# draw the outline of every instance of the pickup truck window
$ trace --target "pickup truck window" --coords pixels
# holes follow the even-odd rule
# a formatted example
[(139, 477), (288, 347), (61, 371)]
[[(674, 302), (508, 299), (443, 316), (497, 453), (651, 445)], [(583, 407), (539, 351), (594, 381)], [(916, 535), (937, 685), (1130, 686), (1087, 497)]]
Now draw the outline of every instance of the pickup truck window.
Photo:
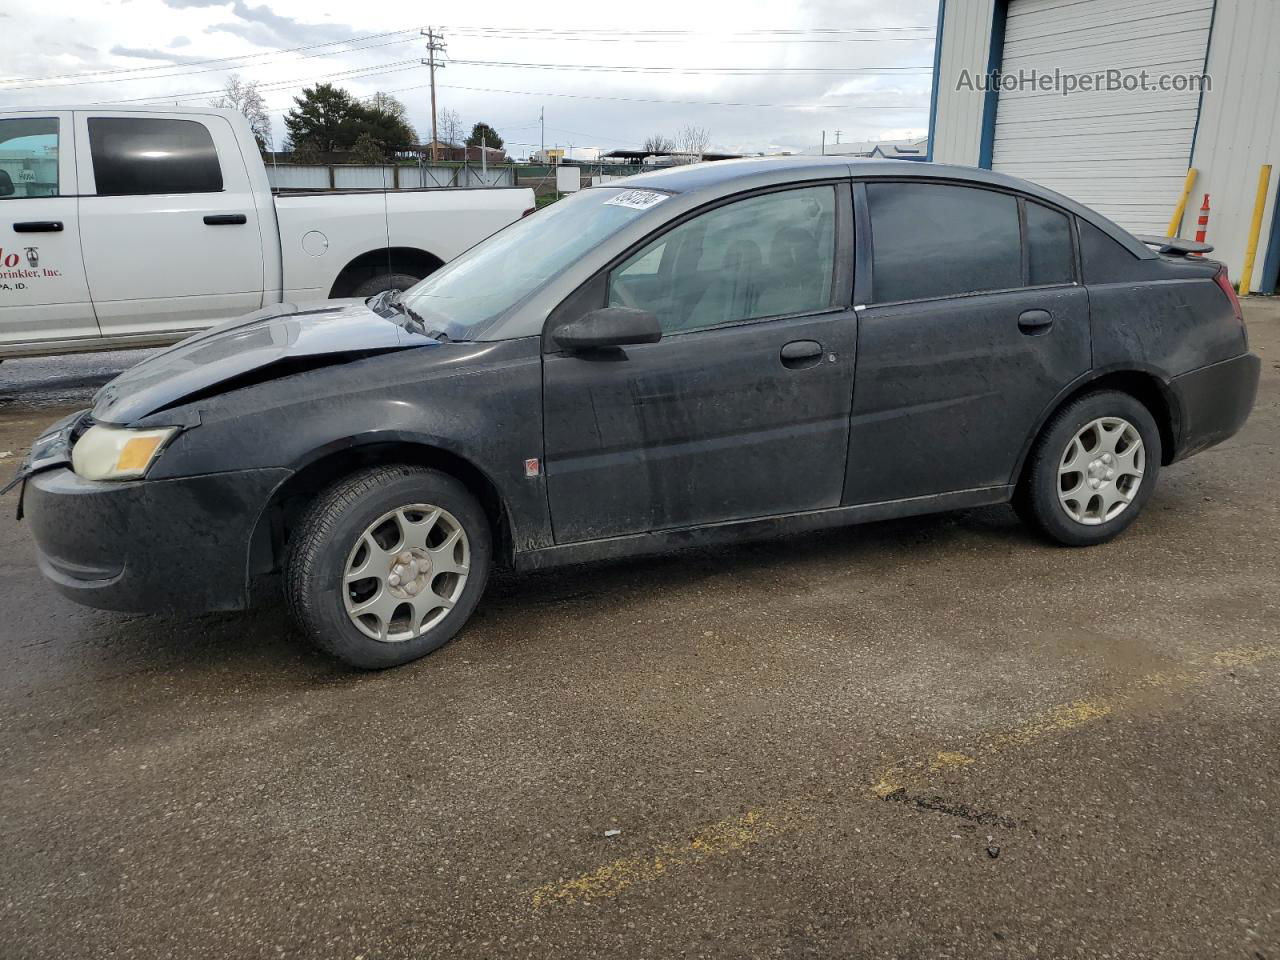
[(0, 200), (56, 196), (58, 192), (58, 120), (54, 118), (36, 118), (20, 117), (0, 120)]
[(223, 179), (212, 137), (204, 124), (195, 121), (133, 117), (91, 117), (87, 122), (97, 196), (214, 193), (223, 190)]

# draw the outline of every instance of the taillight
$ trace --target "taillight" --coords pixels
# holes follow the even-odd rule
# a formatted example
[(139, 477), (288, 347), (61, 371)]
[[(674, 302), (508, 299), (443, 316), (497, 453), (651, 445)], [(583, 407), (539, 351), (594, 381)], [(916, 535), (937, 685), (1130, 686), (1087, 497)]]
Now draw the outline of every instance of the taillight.
[(1243, 324), (1244, 320), (1242, 308), (1235, 290), (1229, 279), (1228, 270), (1224, 264), (1215, 276), (1215, 281), (1225, 294), (1230, 302), (1236, 319)]
[(521, 218), (526, 217), (534, 213), (537, 207), (531, 207), (526, 209), (525, 209), (521, 215)]

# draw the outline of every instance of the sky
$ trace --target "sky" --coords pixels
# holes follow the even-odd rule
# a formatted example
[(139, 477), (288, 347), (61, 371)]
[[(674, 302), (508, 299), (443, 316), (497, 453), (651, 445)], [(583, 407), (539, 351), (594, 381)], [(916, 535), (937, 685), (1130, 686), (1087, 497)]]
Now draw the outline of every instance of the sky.
[[(676, 137), (686, 125), (706, 129), (712, 150), (740, 153), (802, 151), (822, 142), (873, 140), (923, 136), (927, 129), (937, 0), (775, 0), (769, 3), (649, 0), (644, 4), (517, 3), (506, 0), (435, 5), (391, 0), (366, 8), (324, 0), (67, 0), (40, 5), (0, 0), (0, 105), (53, 106), (110, 103), (208, 104), (232, 73), (259, 82), (271, 112), (276, 145), (284, 141), (283, 115), (303, 86), (326, 80), (361, 98), (383, 90), (402, 99), (423, 142), (431, 136), (429, 82), (423, 28), (444, 33), (446, 67), (437, 73), (437, 107), (456, 110), (467, 128), (483, 119), (504, 137), (509, 155), (519, 158), (537, 149), (544, 134), (547, 147), (570, 147), (583, 159), (594, 149), (638, 148), (649, 135)], [(545, 135), (539, 127), (539, 110), (545, 110)]]

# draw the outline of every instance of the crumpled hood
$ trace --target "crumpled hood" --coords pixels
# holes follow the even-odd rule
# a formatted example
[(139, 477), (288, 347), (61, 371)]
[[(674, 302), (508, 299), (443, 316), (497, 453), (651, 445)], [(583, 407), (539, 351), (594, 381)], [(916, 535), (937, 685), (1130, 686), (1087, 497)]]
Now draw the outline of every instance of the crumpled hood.
[(254, 313), (219, 324), (139, 363), (104, 386), (95, 397), (92, 415), (97, 422), (126, 424), (212, 387), (279, 363), (284, 374), (292, 368), (280, 362), (301, 358), (357, 356), (374, 352), (440, 345), (436, 339), (410, 331), (368, 309), (362, 301), (335, 301), (303, 309), (293, 304), (278, 304)]

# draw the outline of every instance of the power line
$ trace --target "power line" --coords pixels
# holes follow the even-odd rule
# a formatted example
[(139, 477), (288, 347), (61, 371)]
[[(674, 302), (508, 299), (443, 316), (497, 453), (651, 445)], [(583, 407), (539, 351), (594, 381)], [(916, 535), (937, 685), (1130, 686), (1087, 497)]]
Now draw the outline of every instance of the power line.
[[(400, 35), (407, 32), (417, 33), (417, 27), (410, 31), (397, 31), (261, 53), (192, 61), (184, 64), (172, 63), (150, 67), (144, 67), (76, 74), (67, 74), (41, 78), (15, 78), (0, 80), (4, 84), (22, 84), (4, 88), (8, 90), (25, 89), (52, 86), (56, 87), (162, 78), (172, 76), (185, 76), (191, 73), (215, 72), (235, 67), (215, 67), (204, 70), (190, 70), (185, 68), (213, 63), (224, 64), (236, 61), (279, 56), (304, 50), (360, 42), (368, 40)], [(294, 59), (300, 60), (326, 56), (331, 56), (411, 42), (415, 39), (411, 37), (382, 43), (312, 54)], [(48, 83), (44, 81), (85, 78), (102, 77), (106, 79), (88, 79), (78, 83)], [(157, 74), (152, 71), (171, 70), (178, 67), (184, 68), (173, 73)], [(113, 76), (124, 73), (145, 75), (141, 76)], [(246, 67), (256, 67), (264, 64), (242, 64)]]
[[(398, 61), (382, 66), (367, 67), (327, 74), (291, 78), (287, 80), (274, 81), (258, 85), (259, 92), (278, 92), (295, 84), (313, 82), (321, 80), (345, 77), (351, 79), (363, 79), (367, 77), (416, 69), (421, 66), (419, 59), (415, 58), (410, 60)], [(113, 101), (110, 103), (143, 103), (149, 101), (183, 101), (197, 99), (225, 92), (222, 88), (189, 92), (177, 94), (159, 94)]]
[[(715, 35), (695, 35), (663, 37), (629, 37), (589, 36), (565, 34), (534, 34), (516, 30), (469, 32), (455, 30), (453, 35), (486, 39), (541, 40), (556, 42), (623, 43), (682, 43)], [(787, 37), (783, 36), (754, 38), (742, 37), (730, 37), (721, 42), (751, 44), (818, 44), (908, 42), (931, 42), (936, 36), (930, 32), (918, 36), (826, 37)]]
[[(790, 104), (784, 103), (761, 103), (726, 101), (642, 98), (532, 91), (441, 84), (438, 88), (478, 92), (607, 101), (663, 104), (721, 106), (778, 109), (860, 109), (905, 110), (919, 109), (910, 105), (890, 105), (837, 103), (833, 104), (813, 103)], [(422, 86), (414, 86), (387, 92), (404, 92), (422, 88)]]
[(786, 74), (795, 75), (851, 74), (869, 75), (885, 74), (932, 73), (932, 65), (916, 65), (869, 67), (681, 67), (592, 64), (559, 64), (451, 59), (451, 64), (497, 68), (512, 68), (585, 72), (613, 72), (647, 74), (711, 74), (737, 76)]
[(934, 24), (915, 25), (887, 25), (871, 27), (821, 28), (763, 28), (740, 31), (704, 31), (680, 29), (652, 29), (640, 30), (621, 28), (500, 27), (482, 26), (455, 26), (447, 28), (454, 33), (556, 35), (644, 37), (731, 36), (749, 37), (762, 36), (851, 35), (908, 32), (932, 32)]

